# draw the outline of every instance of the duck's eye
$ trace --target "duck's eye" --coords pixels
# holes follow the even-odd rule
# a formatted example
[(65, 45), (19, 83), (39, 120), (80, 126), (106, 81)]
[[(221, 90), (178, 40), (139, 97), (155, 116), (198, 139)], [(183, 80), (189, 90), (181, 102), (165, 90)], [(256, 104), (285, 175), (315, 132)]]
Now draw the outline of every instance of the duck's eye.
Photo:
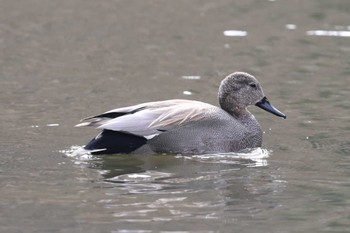
[(254, 83), (250, 83), (249, 86), (253, 88), (256, 88), (258, 86)]

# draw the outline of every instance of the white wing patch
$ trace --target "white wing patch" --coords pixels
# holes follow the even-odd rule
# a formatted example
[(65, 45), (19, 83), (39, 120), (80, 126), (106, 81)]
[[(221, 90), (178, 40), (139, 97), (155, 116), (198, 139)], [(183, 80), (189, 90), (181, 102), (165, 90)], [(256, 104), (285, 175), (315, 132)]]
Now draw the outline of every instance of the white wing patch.
[(98, 127), (99, 128), (112, 130), (117, 131), (122, 131), (141, 136), (148, 136), (153, 134), (157, 134), (158, 136), (159, 132), (156, 129), (152, 129), (148, 127), (154, 120), (156, 118), (161, 114), (159, 112), (153, 111), (149, 109), (145, 109), (145, 110), (140, 111), (133, 114), (125, 115), (112, 119)]

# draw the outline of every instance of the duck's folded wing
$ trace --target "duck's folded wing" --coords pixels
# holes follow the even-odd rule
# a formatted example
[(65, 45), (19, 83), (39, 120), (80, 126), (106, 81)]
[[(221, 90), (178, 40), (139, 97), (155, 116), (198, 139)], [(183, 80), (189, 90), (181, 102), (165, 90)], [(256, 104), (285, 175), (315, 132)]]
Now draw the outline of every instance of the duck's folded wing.
[(98, 127), (106, 123), (112, 119), (120, 117), (125, 115), (132, 114), (145, 108), (145, 105), (141, 104), (137, 105), (131, 106), (125, 107), (114, 109), (98, 115), (88, 117), (81, 120), (82, 123), (77, 124), (75, 127), (86, 127), (84, 126)]
[[(201, 102), (193, 101), (176, 101), (174, 100), (172, 104), (168, 101), (157, 102), (153, 102), (146, 105), (137, 105), (137, 108), (131, 108), (127, 110), (133, 109), (133, 113), (123, 114), (115, 118), (106, 119), (106, 114), (113, 115), (113, 110), (97, 116), (97, 120), (100, 117), (99, 121), (92, 123), (99, 128), (124, 132), (141, 136), (148, 138), (151, 138), (158, 135), (163, 132), (188, 122), (200, 119), (204, 117), (208, 109), (214, 106), (212, 106)], [(120, 109), (114, 110), (114, 114), (121, 113)]]

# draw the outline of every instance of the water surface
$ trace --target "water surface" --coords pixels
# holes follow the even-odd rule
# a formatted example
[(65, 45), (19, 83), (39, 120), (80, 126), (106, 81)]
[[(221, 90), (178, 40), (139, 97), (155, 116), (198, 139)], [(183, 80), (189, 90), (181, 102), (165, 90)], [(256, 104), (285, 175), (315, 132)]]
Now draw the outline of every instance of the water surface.
[[(0, 232), (245, 232), (350, 232), (350, 195), (349, 86), (350, 62), (349, 14), (350, 4), (347, 0), (319, 1), (248, 0), (244, 1), (96, 1), (44, 1), (40, 0), (12, 1), (0, 1), (0, 96), (2, 109), (1, 120), (0, 157)], [(74, 128), (81, 118), (119, 107), (142, 102), (175, 98), (195, 99), (215, 104), (218, 85), (222, 78), (233, 71), (245, 71), (253, 74), (260, 80), (270, 101), (288, 116), (286, 121), (254, 107), (249, 108), (261, 124), (265, 133), (263, 147), (244, 154), (227, 154), (186, 157), (178, 155), (122, 155), (94, 157), (75, 153), (77, 149), (97, 134), (97, 130)]]

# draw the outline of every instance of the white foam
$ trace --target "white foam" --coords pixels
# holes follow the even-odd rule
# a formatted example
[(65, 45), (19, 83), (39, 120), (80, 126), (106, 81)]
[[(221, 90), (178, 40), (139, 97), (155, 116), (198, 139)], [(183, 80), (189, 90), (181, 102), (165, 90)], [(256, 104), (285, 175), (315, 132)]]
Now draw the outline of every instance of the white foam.
[(193, 159), (199, 161), (210, 163), (236, 164), (240, 164), (245, 165), (248, 167), (258, 167), (267, 166), (268, 164), (267, 159), (269, 156), (269, 151), (265, 149), (259, 148), (255, 148), (253, 149), (249, 149), (239, 152), (222, 153), (212, 154), (195, 155), (191, 156), (185, 156), (186, 159)]

